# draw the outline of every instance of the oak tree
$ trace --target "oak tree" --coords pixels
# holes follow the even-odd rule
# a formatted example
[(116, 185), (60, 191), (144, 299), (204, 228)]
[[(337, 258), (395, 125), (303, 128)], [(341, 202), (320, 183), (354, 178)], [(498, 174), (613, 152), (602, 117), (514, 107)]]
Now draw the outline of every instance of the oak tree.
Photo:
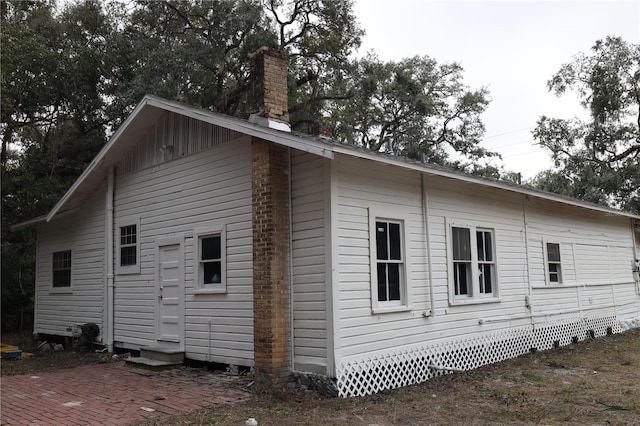
[(553, 118), (542, 115), (533, 134), (539, 144), (550, 151), (554, 164), (554, 169), (543, 172), (534, 179), (534, 183), (541, 188), (591, 201), (640, 213), (640, 45), (628, 43), (617, 37), (610, 36), (596, 42), (589, 54), (581, 53), (559, 70), (548, 82), (548, 88), (559, 96), (571, 91), (577, 95), (581, 104), (589, 113), (588, 120)]

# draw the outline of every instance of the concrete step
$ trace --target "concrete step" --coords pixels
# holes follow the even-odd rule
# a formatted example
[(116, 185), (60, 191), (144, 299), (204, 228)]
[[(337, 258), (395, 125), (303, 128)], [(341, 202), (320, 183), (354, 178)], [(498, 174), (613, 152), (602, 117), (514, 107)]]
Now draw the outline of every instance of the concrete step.
[(183, 365), (182, 361), (178, 362), (163, 361), (144, 357), (132, 357), (124, 359), (127, 364), (134, 364), (138, 366), (144, 367), (155, 370), (179, 366)]
[(182, 364), (184, 360), (184, 351), (173, 349), (157, 347), (140, 347), (140, 358), (145, 358), (165, 362), (176, 364)]

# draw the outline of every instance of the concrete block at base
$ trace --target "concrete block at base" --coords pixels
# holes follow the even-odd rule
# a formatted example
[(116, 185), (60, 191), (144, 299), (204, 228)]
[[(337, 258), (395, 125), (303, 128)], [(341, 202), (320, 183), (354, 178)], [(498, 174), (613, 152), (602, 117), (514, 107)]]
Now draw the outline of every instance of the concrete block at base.
[(182, 364), (184, 360), (184, 351), (173, 349), (164, 348), (156, 347), (140, 347), (140, 358), (145, 358), (153, 360), (177, 364)]

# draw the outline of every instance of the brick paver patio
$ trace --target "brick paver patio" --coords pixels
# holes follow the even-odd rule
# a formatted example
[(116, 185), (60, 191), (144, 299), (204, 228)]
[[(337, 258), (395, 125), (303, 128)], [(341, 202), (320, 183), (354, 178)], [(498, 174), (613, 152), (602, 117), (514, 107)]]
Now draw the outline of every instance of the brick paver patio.
[(0, 425), (120, 425), (143, 421), (153, 417), (183, 413), (202, 408), (209, 408), (222, 404), (238, 402), (249, 398), (249, 394), (238, 390), (239, 386), (232, 386), (239, 378), (196, 369), (180, 368), (156, 372), (113, 364), (98, 364), (31, 375), (0, 377), (1, 395)]

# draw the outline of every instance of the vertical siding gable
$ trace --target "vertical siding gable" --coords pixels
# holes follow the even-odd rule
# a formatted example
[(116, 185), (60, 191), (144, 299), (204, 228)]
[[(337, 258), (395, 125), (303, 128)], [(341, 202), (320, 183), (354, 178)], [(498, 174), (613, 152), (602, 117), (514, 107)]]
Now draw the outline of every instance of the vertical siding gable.
[(119, 174), (124, 174), (140, 170), (203, 151), (226, 142), (243, 137), (241, 133), (200, 121), (196, 119), (167, 111), (163, 113), (158, 120), (141, 139), (137, 142), (126, 156), (118, 165), (117, 169)]

